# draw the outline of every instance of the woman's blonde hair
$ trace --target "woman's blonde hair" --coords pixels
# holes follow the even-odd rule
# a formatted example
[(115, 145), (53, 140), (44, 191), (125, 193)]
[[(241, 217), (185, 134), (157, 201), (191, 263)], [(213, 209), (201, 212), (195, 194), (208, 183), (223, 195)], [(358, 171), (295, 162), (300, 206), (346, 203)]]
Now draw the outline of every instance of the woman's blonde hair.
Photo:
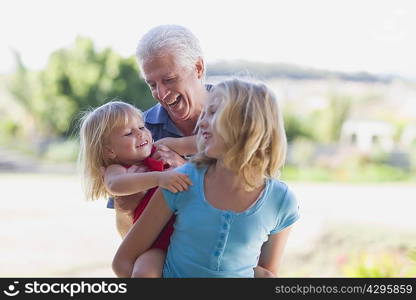
[[(225, 144), (225, 152), (223, 156), (223, 162), (226, 167), (233, 171), (241, 177), (248, 191), (257, 187), (260, 182), (267, 178), (278, 178), (280, 169), (284, 164), (287, 148), (287, 144), (282, 115), (274, 94), (265, 84), (239, 79), (232, 79), (216, 84), (210, 92), (211, 97), (217, 97), (220, 103), (215, 113), (213, 122), (216, 130), (223, 139)], [(192, 160), (197, 166), (214, 164), (217, 160), (207, 157), (204, 153), (203, 139), (198, 136), (198, 145), (199, 153)]]
[(86, 198), (90, 200), (94, 200), (103, 197), (109, 196), (105, 188), (101, 168), (109, 166), (112, 162), (104, 156), (104, 152), (107, 139), (114, 128), (126, 124), (131, 117), (137, 115), (141, 118), (143, 118), (142, 112), (137, 108), (130, 104), (120, 101), (113, 100), (97, 108), (89, 110), (83, 113), (80, 122), (80, 149), (78, 161), (81, 171), (83, 188)]

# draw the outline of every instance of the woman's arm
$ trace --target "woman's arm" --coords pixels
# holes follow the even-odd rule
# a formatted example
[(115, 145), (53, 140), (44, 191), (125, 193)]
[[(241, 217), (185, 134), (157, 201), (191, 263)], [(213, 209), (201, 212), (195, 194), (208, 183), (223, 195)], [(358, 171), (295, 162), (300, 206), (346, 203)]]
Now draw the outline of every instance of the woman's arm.
[(129, 195), (148, 190), (148, 189), (159, 186), (168, 189), (172, 192), (176, 192), (186, 190), (189, 184), (191, 183), (187, 175), (172, 171), (159, 172), (155, 171), (154, 172), (134, 173), (128, 172), (125, 167), (118, 165), (111, 165), (105, 170), (104, 181), (107, 191), (114, 196), (122, 196)]
[(268, 241), (263, 244), (259, 260), (258, 265), (255, 269), (255, 277), (277, 277), (279, 266), (287, 241), (290, 232), (293, 225), (292, 225), (277, 233), (269, 236)]
[(184, 137), (179, 138), (175, 138), (171, 137), (163, 138), (155, 142), (155, 145), (159, 147), (160, 145), (164, 145), (168, 147), (170, 149), (183, 156), (196, 154), (198, 150), (197, 147), (196, 139), (196, 135)]
[(118, 277), (131, 277), (131, 274), (135, 260), (138, 257), (148, 249), (149, 249), (171, 217), (173, 213), (165, 202), (163, 195), (159, 188), (154, 195), (138, 220), (129, 231), (119, 247), (112, 262), (112, 266), (113, 270)]

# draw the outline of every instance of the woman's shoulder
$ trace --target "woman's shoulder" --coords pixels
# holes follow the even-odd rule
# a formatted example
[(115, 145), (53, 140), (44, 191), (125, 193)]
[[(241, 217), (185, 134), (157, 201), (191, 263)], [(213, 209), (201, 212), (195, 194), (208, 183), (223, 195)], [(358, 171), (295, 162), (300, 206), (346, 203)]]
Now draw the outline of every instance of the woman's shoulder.
[(272, 186), (270, 195), (269, 199), (271, 199), (274, 201), (270, 201), (271, 207), (270, 211), (275, 213), (271, 213), (276, 217), (276, 224), (275, 228), (271, 231), (271, 235), (277, 233), (296, 222), (300, 217), (300, 213), (299, 204), (298, 200), (293, 191), (285, 182), (278, 180), (272, 180)]
[(272, 188), (284, 191), (285, 191), (290, 188), (289, 187), (285, 182), (278, 179), (273, 178), (269, 178), (271, 179), (268, 179), (269, 183)]
[(190, 162), (188, 162), (183, 165), (174, 169), (174, 170), (187, 175), (193, 175), (201, 173), (207, 168), (203, 166), (200, 167), (195, 164), (196, 163)]
[(296, 197), (292, 189), (284, 182), (280, 180), (276, 179), (269, 179), (269, 189), (270, 191), (269, 195), (280, 202), (296, 202)]
[(164, 196), (165, 200), (170, 208), (174, 211), (179, 210), (186, 206), (191, 201), (198, 199), (201, 195), (200, 190), (200, 185), (203, 169), (199, 168), (193, 162), (188, 162), (183, 165), (174, 169), (176, 171), (183, 174), (187, 175), (190, 180), (191, 180), (192, 184), (187, 190), (177, 193), (173, 193), (166, 189), (162, 189)]

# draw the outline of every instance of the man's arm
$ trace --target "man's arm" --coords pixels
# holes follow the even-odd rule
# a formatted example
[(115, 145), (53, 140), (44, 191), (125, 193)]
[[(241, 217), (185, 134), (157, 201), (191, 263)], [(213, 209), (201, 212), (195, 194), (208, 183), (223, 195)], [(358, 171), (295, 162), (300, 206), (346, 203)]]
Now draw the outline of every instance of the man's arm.
[(196, 135), (184, 137), (177, 138), (169, 137), (163, 138), (155, 142), (155, 145), (159, 147), (161, 145), (163, 145), (174, 151), (180, 155), (183, 156), (196, 154), (198, 150), (197, 148)]
[(187, 162), (184, 158), (174, 151), (163, 145), (159, 145), (156, 152), (152, 155), (152, 158), (163, 161), (164, 163), (169, 165), (171, 169), (172, 168), (175, 168), (180, 166)]

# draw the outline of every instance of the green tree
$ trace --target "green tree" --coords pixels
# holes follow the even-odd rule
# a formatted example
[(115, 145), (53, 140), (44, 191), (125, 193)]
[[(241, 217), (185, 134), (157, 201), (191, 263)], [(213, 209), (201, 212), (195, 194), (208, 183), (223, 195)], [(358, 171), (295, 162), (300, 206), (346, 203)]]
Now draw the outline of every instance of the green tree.
[(293, 141), (297, 138), (301, 137), (312, 140), (313, 134), (313, 127), (309, 126), (308, 120), (295, 114), (292, 110), (285, 110), (284, 115), (284, 122), (287, 139), (289, 143)]
[(328, 143), (337, 142), (339, 139), (343, 123), (348, 119), (351, 109), (352, 103), (352, 99), (348, 95), (330, 94), (328, 104), (326, 108), (316, 111), (312, 113), (310, 123), (314, 129), (313, 134), (315, 140), (324, 143)]
[(96, 51), (92, 39), (78, 37), (72, 47), (57, 50), (50, 55), (46, 68), (37, 73), (31, 79), (17, 54), (18, 69), (12, 81), (10, 91), (25, 107), (35, 120), (37, 129), (47, 136), (67, 136), (73, 133), (78, 120), (79, 112), (91, 107), (96, 107), (114, 98), (120, 99), (133, 104), (143, 110), (148, 108), (155, 103), (145, 82), (139, 76), (139, 71), (134, 57), (124, 58), (108, 48), (100, 51)]

